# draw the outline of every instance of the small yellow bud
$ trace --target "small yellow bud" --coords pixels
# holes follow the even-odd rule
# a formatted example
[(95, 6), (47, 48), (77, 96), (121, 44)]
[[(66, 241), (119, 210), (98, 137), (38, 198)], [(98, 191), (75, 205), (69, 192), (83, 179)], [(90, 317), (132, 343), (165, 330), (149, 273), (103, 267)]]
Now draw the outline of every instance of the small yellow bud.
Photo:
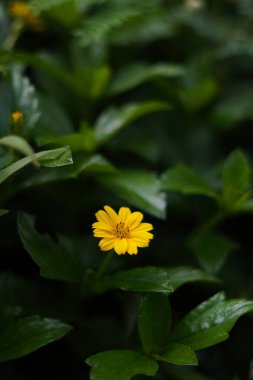
[(23, 123), (23, 118), (24, 120), (23, 113), (19, 111), (16, 111), (12, 113), (11, 116), (11, 120), (13, 124), (19, 124), (19, 125)]

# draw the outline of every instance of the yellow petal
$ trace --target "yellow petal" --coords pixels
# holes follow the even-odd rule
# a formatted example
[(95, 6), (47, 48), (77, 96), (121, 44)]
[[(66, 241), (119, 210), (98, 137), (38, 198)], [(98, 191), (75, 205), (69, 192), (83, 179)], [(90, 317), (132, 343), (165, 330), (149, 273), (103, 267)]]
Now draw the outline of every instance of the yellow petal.
[(115, 235), (106, 230), (96, 229), (93, 232), (93, 236), (95, 237), (99, 237), (114, 238), (115, 240)]
[(153, 225), (149, 223), (140, 223), (140, 225), (135, 229), (136, 233), (138, 231), (149, 231), (153, 230)]
[(108, 214), (110, 219), (112, 223), (116, 225), (117, 223), (118, 225), (118, 216), (117, 214), (110, 206), (106, 205), (105, 204), (104, 208)]
[(125, 222), (127, 218), (131, 213), (131, 210), (127, 207), (121, 207), (118, 214), (119, 220), (120, 221), (124, 223), (125, 223)]
[(114, 228), (109, 224), (102, 222), (96, 222), (92, 224), (92, 228), (94, 228), (106, 230), (113, 232), (114, 230)]
[(128, 246), (127, 251), (130, 255), (137, 254), (138, 252), (137, 246), (133, 240), (129, 239), (128, 240)]
[(132, 212), (127, 218), (125, 224), (130, 230), (132, 230), (139, 226), (143, 218), (143, 214), (139, 212)]
[(108, 214), (103, 210), (99, 210), (95, 215), (98, 221), (104, 223), (109, 224), (107, 225), (112, 225), (112, 222)]
[(130, 238), (138, 238), (148, 240), (153, 239), (154, 235), (152, 233), (144, 231), (137, 231), (133, 230), (135, 231), (131, 231), (129, 235)]
[(148, 247), (149, 245), (149, 240), (142, 239), (138, 238), (132, 238), (134, 239), (130, 239), (138, 246), (136, 247)]
[(126, 253), (128, 244), (127, 239), (123, 238), (124, 239), (118, 239), (114, 242), (114, 246), (115, 252), (119, 255), (124, 254)]
[(106, 251), (113, 249), (114, 245), (115, 239), (102, 239), (99, 243), (99, 248), (100, 246), (101, 250)]

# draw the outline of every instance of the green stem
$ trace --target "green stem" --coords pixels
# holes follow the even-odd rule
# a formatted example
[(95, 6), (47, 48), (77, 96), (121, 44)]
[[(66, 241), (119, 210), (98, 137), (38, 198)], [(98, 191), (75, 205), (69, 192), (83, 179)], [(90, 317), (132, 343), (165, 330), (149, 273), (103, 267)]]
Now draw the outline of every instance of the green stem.
[(21, 20), (16, 20), (13, 24), (9, 34), (7, 36), (5, 40), (4, 41), (2, 46), (4, 50), (11, 51), (13, 48), (23, 29), (24, 25), (23, 21)]
[(111, 260), (113, 256), (113, 255), (110, 251), (110, 253), (105, 254), (105, 258), (104, 259), (100, 265), (96, 274), (96, 276), (97, 278), (101, 276), (101, 275), (104, 271), (108, 265)]

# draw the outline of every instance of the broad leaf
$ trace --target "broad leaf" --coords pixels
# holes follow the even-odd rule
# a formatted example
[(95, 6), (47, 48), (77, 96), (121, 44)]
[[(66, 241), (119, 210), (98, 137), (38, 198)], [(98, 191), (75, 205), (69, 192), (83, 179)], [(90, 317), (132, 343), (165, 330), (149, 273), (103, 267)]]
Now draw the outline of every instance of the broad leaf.
[[(34, 156), (38, 161), (41, 166), (52, 167), (56, 167), (71, 164), (72, 162), (71, 150), (67, 147), (36, 153)], [(29, 164), (33, 161), (31, 157), (26, 157), (19, 160), (8, 166), (0, 171), (0, 184), (10, 177), (12, 175), (20, 170)]]
[(172, 78), (184, 75), (184, 70), (182, 66), (174, 64), (164, 63), (157, 63), (159, 64), (152, 65), (136, 64), (132, 66), (128, 66), (120, 71), (113, 79), (110, 87), (109, 92), (112, 96), (129, 90), (146, 82), (152, 80), (159, 78)]
[(53, 279), (76, 283), (82, 282), (83, 274), (83, 268), (76, 252), (70, 240), (62, 236), (58, 238), (58, 243), (57, 243), (47, 235), (41, 235), (34, 229), (34, 218), (28, 215), (29, 214), (20, 213), (18, 217), (18, 228), (20, 237), (24, 247), (34, 260), (39, 266), (41, 275), (48, 278)]
[(168, 104), (160, 101), (145, 101), (147, 102), (126, 104), (120, 108), (111, 108), (105, 111), (100, 116), (96, 122), (94, 127), (95, 135), (95, 139), (98, 144), (102, 144), (110, 139), (127, 125), (135, 120), (140, 117), (153, 112), (168, 109)]
[(189, 244), (191, 248), (194, 252), (200, 263), (202, 267), (210, 273), (215, 273), (221, 268), (225, 261), (229, 253), (237, 248), (237, 244), (225, 236), (221, 234), (210, 232), (211, 233), (196, 234), (190, 239)]
[(162, 191), (160, 182), (156, 175), (150, 172), (134, 170), (130, 171), (121, 171), (117, 173), (98, 176), (95, 177), (103, 185), (108, 188), (118, 196), (125, 200), (134, 206), (155, 216), (162, 219), (165, 219), (166, 204), (165, 195)]
[(33, 316), (31, 317), (27, 317), (14, 322), (7, 326), (0, 334), (0, 362), (8, 361), (28, 354), (47, 344), (48, 344), (61, 338), (69, 332), (72, 328), (72, 327), (57, 320), (39, 317), (40, 316)]
[(171, 313), (170, 306), (167, 295), (163, 294), (152, 293), (144, 296), (141, 302), (138, 315), (138, 325), (139, 333), (145, 353), (161, 353), (168, 344), (171, 322)]
[(189, 346), (194, 350), (202, 349), (219, 343), (227, 339), (229, 335), (228, 334), (234, 325), (238, 318), (246, 313), (253, 311), (253, 301), (243, 300), (245, 299), (225, 300), (224, 293), (219, 293), (217, 294), (201, 304), (194, 309), (182, 319), (171, 334), (171, 342), (183, 344)]
[(191, 348), (191, 347), (181, 344), (176, 343), (174, 344), (170, 344), (165, 352), (159, 355), (154, 355), (155, 359), (166, 362), (171, 363), (178, 365), (197, 365), (198, 361), (195, 353)]
[(142, 374), (149, 376), (154, 376), (158, 370), (158, 365), (156, 361), (137, 352), (129, 350), (113, 350), (109, 351), (102, 352), (92, 356), (86, 360), (86, 363), (92, 367), (90, 375), (90, 379), (95, 380), (128, 380), (132, 379), (136, 375)]
[(210, 282), (217, 283), (219, 280), (216, 278), (202, 271), (202, 270), (184, 266), (180, 267), (179, 265), (179, 267), (171, 268), (166, 268), (168, 274), (171, 280), (173, 288), (175, 290), (186, 283), (193, 282)]
[(205, 180), (205, 179), (192, 169), (184, 165), (179, 165), (167, 170), (162, 177), (162, 181), (164, 189), (173, 191), (177, 191), (186, 194), (192, 194), (203, 195), (209, 197), (215, 198), (218, 196), (215, 192), (211, 187)]
[(105, 285), (109, 287), (139, 292), (154, 292), (163, 293), (167, 294), (173, 292), (173, 289), (170, 278), (168, 275), (167, 271), (161, 268), (153, 267), (143, 267), (141, 268), (136, 268), (128, 270), (124, 270), (116, 272), (116, 273), (106, 277), (104, 280)]
[[(246, 157), (243, 152), (239, 150), (234, 150), (228, 157), (225, 162), (223, 166), (222, 176), (223, 184), (223, 196), (226, 206), (230, 208), (239, 207), (247, 200), (248, 193), (245, 193), (248, 189), (250, 180), (250, 167)], [(243, 194), (244, 196), (245, 195), (245, 200)]]

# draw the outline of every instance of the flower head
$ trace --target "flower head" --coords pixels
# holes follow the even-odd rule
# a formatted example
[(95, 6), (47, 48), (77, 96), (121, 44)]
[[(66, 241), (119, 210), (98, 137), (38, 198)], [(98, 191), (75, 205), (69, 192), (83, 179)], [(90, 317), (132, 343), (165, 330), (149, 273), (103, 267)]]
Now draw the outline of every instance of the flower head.
[(42, 19), (34, 13), (34, 12), (31, 6), (25, 2), (20, 0), (19, 0), (12, 2), (9, 6), (9, 12), (13, 17), (21, 20), (32, 29), (36, 31), (40, 31), (43, 30), (44, 25)]
[(133, 212), (127, 207), (121, 207), (117, 214), (110, 206), (104, 206), (105, 211), (100, 209), (96, 214), (97, 221), (92, 226), (94, 230), (93, 232), (95, 237), (102, 238), (98, 244), (102, 251), (107, 251), (113, 249), (119, 255), (127, 253), (131, 255), (138, 253), (138, 247), (149, 247), (149, 241), (153, 238), (153, 234), (148, 231), (154, 230), (152, 224), (148, 223), (142, 223), (143, 215), (141, 212)]

